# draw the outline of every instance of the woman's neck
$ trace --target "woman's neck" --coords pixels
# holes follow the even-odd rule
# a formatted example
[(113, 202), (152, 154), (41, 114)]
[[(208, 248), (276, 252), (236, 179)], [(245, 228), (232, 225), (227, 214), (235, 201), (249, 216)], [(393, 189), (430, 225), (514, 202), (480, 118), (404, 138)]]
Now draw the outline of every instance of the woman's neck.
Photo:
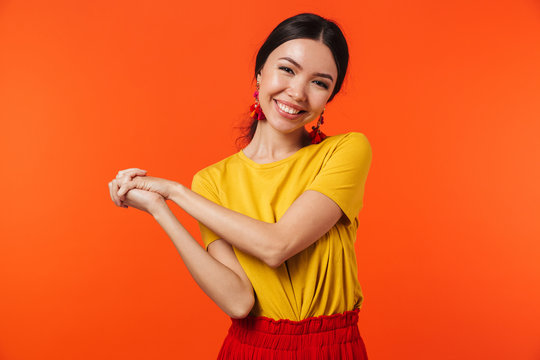
[(244, 154), (254, 161), (261, 162), (273, 162), (286, 158), (305, 146), (311, 143), (309, 135), (304, 127), (293, 133), (285, 134), (280, 133), (271, 127), (264, 120), (259, 122), (252, 140), (243, 150)]

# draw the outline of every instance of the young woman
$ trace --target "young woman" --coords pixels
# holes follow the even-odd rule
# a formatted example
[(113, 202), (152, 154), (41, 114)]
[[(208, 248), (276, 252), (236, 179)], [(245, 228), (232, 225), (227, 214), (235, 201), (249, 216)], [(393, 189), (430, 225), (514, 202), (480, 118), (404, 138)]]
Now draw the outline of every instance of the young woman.
[[(336, 24), (314, 14), (301, 14), (285, 20), (274, 29), (258, 52), (255, 67), (256, 90), (254, 103), (251, 107), (253, 120), (247, 138), (250, 143), (238, 152), (196, 173), (190, 189), (176, 182), (146, 175), (146, 171), (134, 168), (121, 171), (109, 184), (111, 197), (117, 206), (130, 206), (149, 212), (169, 235), (194, 279), (202, 289), (233, 321), (219, 355), (219, 359), (368, 359), (358, 328), (358, 314), (363, 298), (357, 275), (357, 265), (354, 247), (358, 225), (357, 216), (363, 204), (364, 187), (372, 158), (370, 143), (362, 133), (356, 132), (327, 136), (320, 131), (325, 106), (340, 90), (347, 68), (349, 54), (346, 40)], [(178, 221), (165, 203), (170, 199), (199, 221), (205, 251)], [(315, 120), (319, 120), (308, 134), (304, 126)]]

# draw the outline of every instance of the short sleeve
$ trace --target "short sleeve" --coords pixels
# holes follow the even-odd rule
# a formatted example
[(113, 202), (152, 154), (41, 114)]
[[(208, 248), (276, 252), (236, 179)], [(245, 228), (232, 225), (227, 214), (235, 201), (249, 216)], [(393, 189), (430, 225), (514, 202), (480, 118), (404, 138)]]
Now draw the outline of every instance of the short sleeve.
[[(217, 190), (210, 181), (206, 179), (199, 172), (194, 175), (192, 181), (191, 190), (204, 197), (216, 203), (221, 205), (219, 199)], [(208, 250), (208, 245), (212, 242), (220, 238), (220, 237), (202, 223), (198, 221), (202, 239), (206, 250)]]
[(366, 136), (361, 133), (356, 132), (352, 132), (347, 134), (337, 143), (313, 181), (306, 189), (318, 191), (332, 199), (342, 210), (352, 224), (363, 206), (364, 189), (372, 158), (372, 153), (370, 144)]

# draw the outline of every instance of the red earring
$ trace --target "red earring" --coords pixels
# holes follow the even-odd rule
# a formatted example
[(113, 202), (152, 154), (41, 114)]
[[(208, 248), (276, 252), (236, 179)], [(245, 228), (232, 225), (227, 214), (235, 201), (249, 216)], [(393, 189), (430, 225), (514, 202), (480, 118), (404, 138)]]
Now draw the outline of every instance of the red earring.
[(262, 120), (266, 119), (259, 102), (258, 96), (259, 94), (259, 82), (257, 82), (257, 89), (254, 94), (255, 100), (254, 105), (253, 103), (250, 107), (250, 111), (251, 111), (250, 117), (256, 120)]
[(319, 143), (327, 137), (319, 128), (324, 122), (323, 114), (324, 112), (324, 108), (319, 118), (316, 126), (312, 126), (312, 130), (309, 134), (311, 139), (311, 143), (313, 144), (317, 144)]

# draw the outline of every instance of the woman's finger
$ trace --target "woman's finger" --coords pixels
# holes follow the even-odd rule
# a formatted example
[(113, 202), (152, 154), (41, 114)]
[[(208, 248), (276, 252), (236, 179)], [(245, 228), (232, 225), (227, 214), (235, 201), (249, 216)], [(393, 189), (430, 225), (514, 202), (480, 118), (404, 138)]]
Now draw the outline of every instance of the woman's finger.
[(111, 199), (115, 205), (117, 205), (117, 201), (116, 203), (115, 198), (113, 187), (113, 183), (112, 181), (108, 183), (109, 190), (111, 198)]
[(112, 200), (117, 207), (118, 205), (116, 193), (116, 180), (114, 179), (110, 182), (111, 190), (111, 196)]
[[(124, 191), (118, 193), (118, 196), (121, 197), (128, 191), (133, 188), (135, 187), (132, 183), (129, 187), (125, 187), (132, 182), (133, 178), (137, 177), (138, 176), (144, 176), (147, 174), (144, 172), (138, 171), (136, 172), (123, 173), (125, 174), (119, 178), (117, 178), (118, 182), (119, 189), (125, 188), (124, 189)], [(124, 197), (120, 200), (124, 201)]]
[(137, 170), (139, 171), (134, 171), (126, 174), (127, 178), (128, 176), (129, 180), (132, 180), (134, 177), (139, 176), (144, 176), (146, 175), (146, 171), (144, 170)]
[(136, 187), (133, 181), (129, 180), (128, 182), (122, 184), (119, 189), (117, 193), (118, 197), (123, 201), (124, 199), (124, 195), (130, 190)]
[(130, 177), (128, 172), (127, 174), (121, 175), (117, 175), (116, 179), (118, 183), (119, 187), (120, 186), (126, 182), (130, 180)]
[(114, 202), (113, 192), (112, 187), (112, 182), (111, 180), (108, 184), (110, 195), (112, 201)]
[(132, 181), (133, 178), (137, 176), (144, 176), (147, 174), (139, 171), (137, 172), (132, 172), (124, 173), (124, 175), (117, 177), (118, 184), (119, 188), (123, 188), (121, 187)]
[(112, 182), (113, 195), (115, 203), (118, 206), (122, 206), (122, 203), (117, 194), (119, 185), (118, 184), (118, 180), (114, 179)]
[(127, 175), (136, 176), (132, 174), (141, 175), (145, 175), (147, 171), (145, 170), (140, 169), (136, 168), (130, 168), (132, 169), (127, 169), (119, 171), (116, 177), (117, 179), (123, 176), (123, 175)]
[[(112, 181), (108, 183), (109, 190), (110, 192), (111, 200), (117, 205), (115, 201), (114, 200), (113, 189), (113, 185)], [(122, 207), (127, 208), (128, 208), (128, 206), (122, 202), (121, 205)]]
[(137, 173), (131, 172), (126, 172), (128, 173), (118, 174), (116, 178), (116, 179), (118, 182), (119, 187), (120, 187), (125, 183), (129, 181), (130, 181), (133, 176), (137, 176)]
[(130, 168), (128, 169), (120, 170), (119, 173), (123, 173), (133, 171), (145, 171), (145, 172), (147, 171), (142, 169), (136, 168)]

